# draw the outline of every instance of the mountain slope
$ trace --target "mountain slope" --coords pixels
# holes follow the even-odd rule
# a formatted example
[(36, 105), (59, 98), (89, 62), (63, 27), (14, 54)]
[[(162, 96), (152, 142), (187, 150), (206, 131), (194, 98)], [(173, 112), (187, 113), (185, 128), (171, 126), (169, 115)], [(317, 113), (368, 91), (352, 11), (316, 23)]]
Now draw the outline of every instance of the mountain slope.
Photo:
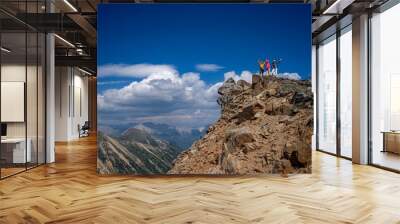
[(199, 140), (205, 133), (205, 131), (200, 131), (196, 129), (192, 129), (187, 131), (180, 131), (176, 128), (166, 124), (159, 124), (148, 122), (136, 125), (135, 128), (141, 129), (146, 131), (152, 135), (158, 138), (166, 141), (173, 145), (178, 146), (182, 151), (188, 149), (192, 145), (194, 141)]
[(98, 135), (98, 172), (102, 174), (113, 174), (117, 173), (122, 174), (138, 174), (142, 175), (147, 174), (165, 174), (171, 167), (172, 161), (176, 158), (177, 154), (176, 148), (167, 142), (155, 138), (148, 133), (140, 129), (130, 128), (123, 133), (118, 137), (112, 137), (100, 132)]
[(313, 98), (310, 81), (301, 81), (277, 78), (269, 76), (263, 81), (259, 76), (253, 75), (252, 85), (242, 80), (236, 82), (232, 79), (228, 79), (218, 90), (220, 95), (218, 102), (221, 107), (221, 118), (209, 128), (206, 135), (200, 140), (194, 143), (189, 150), (182, 152), (174, 162), (169, 174), (245, 174), (268, 173), (288, 173), (311, 172), (311, 141), (313, 121)]
[(179, 130), (175, 127), (167, 124), (163, 124), (148, 122), (142, 123), (127, 123), (123, 124), (103, 125), (99, 125), (99, 129), (105, 134), (114, 136), (122, 134), (126, 130), (130, 128), (134, 128), (139, 129), (145, 131), (150, 134), (155, 138), (169, 142), (172, 145), (176, 146), (178, 151), (180, 152), (187, 149), (192, 145), (194, 141), (199, 140), (205, 133), (206, 129), (201, 131), (197, 129), (193, 129), (184, 131)]

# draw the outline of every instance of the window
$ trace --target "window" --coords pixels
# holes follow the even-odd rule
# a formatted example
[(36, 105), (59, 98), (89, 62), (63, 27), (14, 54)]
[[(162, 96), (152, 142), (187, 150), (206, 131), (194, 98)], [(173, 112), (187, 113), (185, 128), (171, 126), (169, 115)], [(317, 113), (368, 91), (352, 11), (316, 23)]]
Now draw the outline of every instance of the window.
[(340, 82), (340, 152), (341, 156), (352, 158), (352, 33), (351, 26), (349, 26), (341, 31), (340, 42)]
[(318, 149), (321, 150), (332, 153), (336, 153), (336, 90), (336, 75), (337, 77), (336, 68), (336, 36), (331, 37), (319, 45), (318, 52), (318, 112), (317, 110), (318, 116)]
[[(45, 34), (31, 27), (7, 14), (0, 12), (0, 16), (4, 21), (0, 25), (0, 45), (1, 49), (0, 66), (0, 89), (1, 94), (0, 101), (1, 121), (2, 137), (0, 147), (0, 178), (4, 178), (11, 175), (18, 173), (45, 163), (45, 60), (46, 56), (45, 51)], [(41, 5), (44, 5), (44, 1), (35, 1), (33, 2), (19, 2), (18, 6), (15, 10), (22, 15), (24, 13), (38, 13), (42, 12)], [(11, 2), (1, 2), (0, 6), (15, 5)]]
[(371, 83), (371, 95), (370, 102), (371, 106), (370, 117), (371, 123), (370, 127), (372, 145), (371, 152), (372, 163), (381, 166), (397, 170), (400, 170), (400, 105), (399, 101), (400, 91), (400, 65), (399, 61), (400, 43), (400, 34), (398, 26), (398, 21), (400, 21), (400, 4), (399, 4), (379, 14), (375, 14), (371, 20)]

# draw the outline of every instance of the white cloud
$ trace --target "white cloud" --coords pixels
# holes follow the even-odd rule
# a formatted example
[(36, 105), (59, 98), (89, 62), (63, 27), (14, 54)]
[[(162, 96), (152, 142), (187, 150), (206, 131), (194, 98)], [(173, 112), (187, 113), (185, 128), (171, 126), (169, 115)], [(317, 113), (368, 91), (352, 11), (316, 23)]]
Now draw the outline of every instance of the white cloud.
[(252, 83), (252, 76), (253, 74), (249, 71), (245, 70), (239, 75), (235, 73), (237, 72), (233, 71), (230, 71), (225, 73), (224, 76), (224, 80), (226, 80), (230, 78), (232, 78), (236, 81), (240, 80), (244, 80), (248, 82), (248, 83)]
[(300, 80), (301, 78), (301, 76), (297, 73), (279, 73), (277, 76), (277, 77), (290, 79), (295, 80)]
[[(252, 75), (253, 75), (250, 71), (244, 70), (240, 75), (233, 71), (226, 72), (224, 75), (224, 80), (226, 80), (230, 78), (232, 78), (236, 81), (240, 80), (244, 80), (250, 83), (252, 82)], [(301, 76), (297, 73), (290, 73), (284, 72), (286, 73), (279, 73), (277, 76), (277, 77), (295, 80), (300, 80), (301, 78)]]
[(221, 82), (213, 85), (208, 85), (200, 79), (200, 74), (192, 72), (182, 74), (172, 71), (168, 70), (150, 74), (140, 81), (134, 81), (119, 89), (109, 89), (98, 95), (99, 122), (105, 125), (119, 123), (139, 123), (148, 122), (163, 123), (184, 128), (199, 128), (212, 123), (219, 117), (219, 107), (216, 101), (218, 97), (217, 89), (223, 84)]
[(198, 64), (197, 63), (196, 68), (198, 71), (209, 72), (215, 72), (220, 70), (224, 68), (224, 67), (221, 66), (216, 64)]
[(98, 81), (97, 84), (100, 85), (110, 85), (117, 84), (128, 83), (128, 81), (118, 80), (120, 81)]
[(165, 64), (156, 65), (154, 64), (135, 64), (131, 65), (123, 64), (107, 64), (99, 67), (99, 76), (105, 77), (106, 76), (132, 77), (137, 78), (144, 78), (150, 75), (151, 74), (161, 74), (172, 73), (177, 73), (177, 72), (174, 66)]
[[(102, 70), (101, 76), (123, 76), (141, 78), (139, 81), (134, 81), (127, 83), (124, 87), (108, 89), (98, 95), (99, 121), (100, 125), (106, 126), (110, 124), (124, 124), (150, 122), (167, 124), (181, 128), (200, 128), (215, 122), (220, 114), (220, 109), (216, 101), (218, 97), (218, 88), (222, 85), (222, 81), (208, 86), (201, 78), (199, 73), (191, 72), (180, 74), (172, 65), (137, 64), (135, 65), (111, 65), (101, 66)], [(237, 81), (241, 79), (251, 83), (252, 75), (250, 71), (245, 70), (238, 74), (233, 70), (224, 74), (224, 79), (232, 78)], [(301, 77), (296, 73), (281, 73), (280, 77), (298, 79)]]

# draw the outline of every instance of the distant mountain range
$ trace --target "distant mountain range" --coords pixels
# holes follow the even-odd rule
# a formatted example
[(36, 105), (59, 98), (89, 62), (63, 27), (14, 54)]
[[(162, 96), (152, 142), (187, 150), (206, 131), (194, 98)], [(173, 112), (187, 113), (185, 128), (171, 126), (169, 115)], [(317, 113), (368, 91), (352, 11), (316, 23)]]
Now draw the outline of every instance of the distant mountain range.
[(129, 128), (120, 135), (112, 137), (100, 131), (98, 134), (98, 155), (97, 168), (99, 173), (104, 174), (137, 174), (141, 175), (152, 174), (164, 174), (171, 168), (173, 160), (177, 157), (179, 151), (177, 147), (171, 144), (166, 141), (155, 138), (147, 132), (143, 130), (135, 128)]
[(140, 129), (146, 132), (150, 135), (158, 139), (168, 142), (172, 145), (176, 146), (176, 150), (179, 152), (183, 151), (187, 149), (192, 145), (194, 141), (201, 139), (206, 132), (207, 128), (200, 130), (196, 129), (186, 130), (180, 130), (175, 127), (165, 124), (160, 124), (149, 122), (145, 122), (143, 123), (138, 123), (118, 125), (101, 126), (100, 129), (102, 132), (110, 136), (117, 136), (121, 134), (126, 130), (130, 128)]
[(197, 129), (193, 129), (185, 131), (179, 130), (177, 128), (164, 124), (158, 124), (147, 122), (146, 123), (140, 124), (134, 127), (136, 128), (145, 130), (154, 136), (158, 138), (169, 142), (170, 144), (178, 146), (182, 151), (188, 149), (192, 145), (194, 141), (199, 140), (205, 133), (206, 128), (201, 131)]

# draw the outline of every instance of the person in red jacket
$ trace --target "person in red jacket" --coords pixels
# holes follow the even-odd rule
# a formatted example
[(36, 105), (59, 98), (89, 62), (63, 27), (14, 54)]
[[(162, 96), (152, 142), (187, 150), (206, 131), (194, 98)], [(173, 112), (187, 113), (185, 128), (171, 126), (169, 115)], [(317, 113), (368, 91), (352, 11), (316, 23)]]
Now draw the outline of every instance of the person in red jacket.
[(265, 63), (267, 71), (267, 75), (269, 76), (270, 74), (270, 64), (269, 59), (266, 59)]

